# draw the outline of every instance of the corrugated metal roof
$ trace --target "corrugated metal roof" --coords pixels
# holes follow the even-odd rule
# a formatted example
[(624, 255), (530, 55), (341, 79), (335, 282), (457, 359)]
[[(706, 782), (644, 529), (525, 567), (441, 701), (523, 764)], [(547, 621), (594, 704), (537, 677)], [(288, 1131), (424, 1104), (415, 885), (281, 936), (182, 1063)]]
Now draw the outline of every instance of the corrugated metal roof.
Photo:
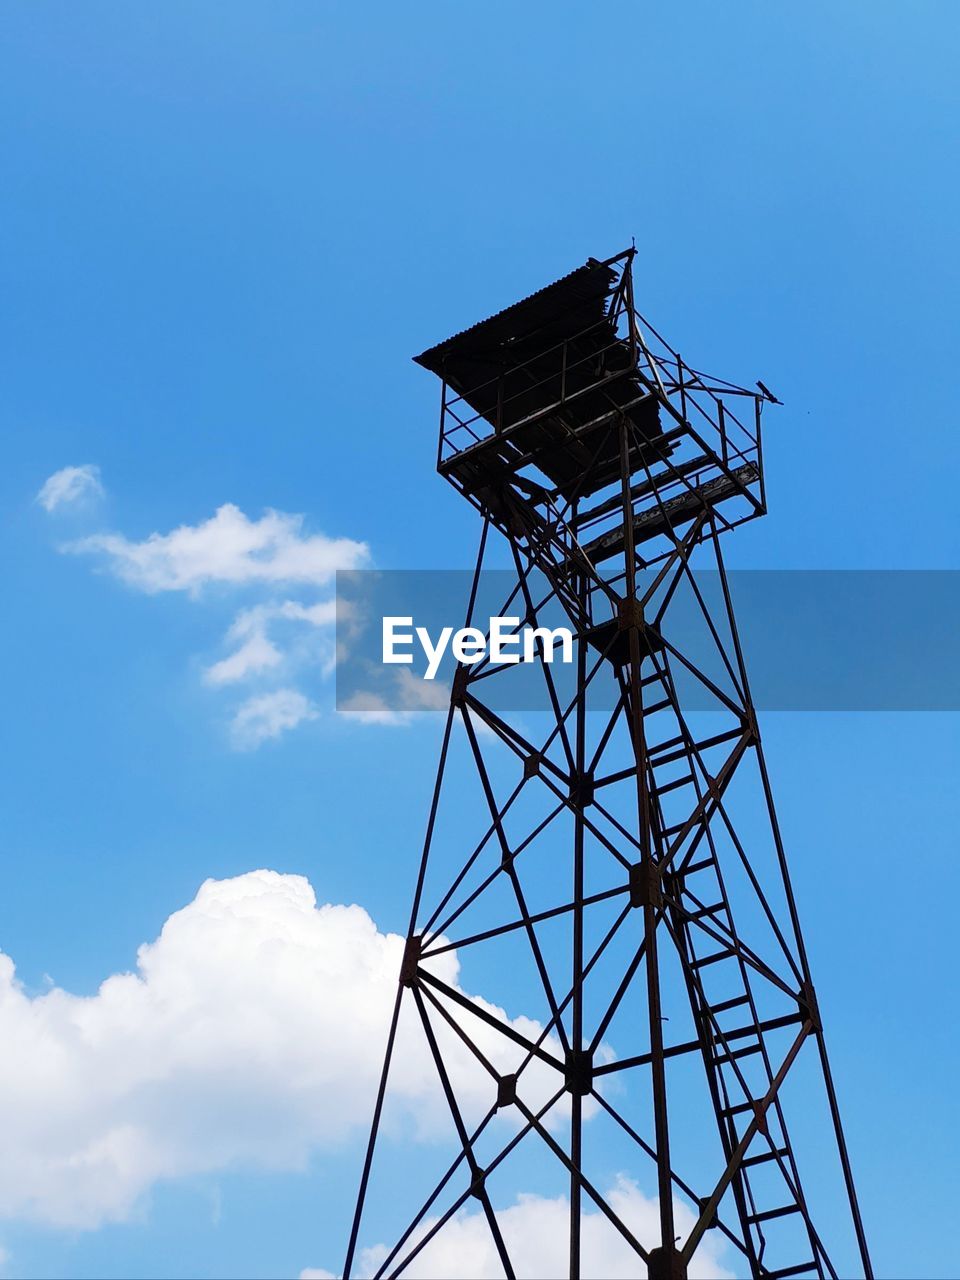
[(441, 376), (444, 358), (452, 354), (465, 355), (472, 350), (488, 352), (491, 347), (500, 346), (518, 336), (530, 336), (549, 324), (553, 341), (559, 341), (602, 319), (606, 312), (606, 302), (619, 275), (610, 265), (592, 258), (581, 267), (488, 318), (456, 334), (415, 357), (415, 362)]

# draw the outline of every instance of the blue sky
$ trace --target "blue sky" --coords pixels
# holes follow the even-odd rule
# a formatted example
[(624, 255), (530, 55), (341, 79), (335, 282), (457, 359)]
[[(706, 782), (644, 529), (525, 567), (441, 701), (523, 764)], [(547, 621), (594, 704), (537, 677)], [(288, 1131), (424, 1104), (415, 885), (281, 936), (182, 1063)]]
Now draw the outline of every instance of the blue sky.
[[(382, 932), (403, 931), (440, 729), (432, 719), (404, 727), (359, 725), (333, 715), (320, 625), (287, 616), (262, 623), (282, 662), (250, 682), (213, 684), (205, 672), (237, 650), (237, 616), (290, 600), (307, 608), (330, 596), (320, 568), (284, 577), (284, 555), (363, 556), (382, 567), (465, 567), (477, 541), (473, 511), (435, 476), (436, 387), (410, 355), (582, 263), (637, 242), (637, 303), (696, 365), (750, 384), (760, 376), (786, 403), (765, 419), (769, 515), (730, 538), (728, 561), (742, 567), (958, 568), (956, 387), (958, 14), (949, 3), (508, 5), (271, 3), (57, 4), (10, 0), (0, 50), (3, 188), (0, 533), (7, 616), (2, 645), (4, 813), (0, 943), (30, 998), (54, 985), (81, 998), (135, 966), (137, 949), (194, 900), (201, 884), (264, 869), (308, 878), (320, 903), (360, 904)], [(960, 733), (955, 715), (767, 715), (765, 736), (879, 1275), (951, 1275), (956, 1134), (953, 907), (958, 886), (955, 802)], [(130, 1156), (143, 1175), (130, 1197), (83, 1205), (40, 1118), (49, 1109), (64, 1132), (89, 1104), (49, 1062), (0, 1089), (0, 1112), (39, 1156), (32, 1200), (17, 1191), (23, 1168), (0, 1161), (0, 1239), (9, 1275), (275, 1276), (339, 1264), (358, 1162), (359, 1126), (335, 1134), (284, 1103), (275, 1074), (262, 1091), (301, 1145), (231, 1147), (214, 1123), (219, 1104), (235, 1129), (258, 1092), (234, 1081), (221, 1045), (207, 1074), (174, 1069), (151, 1114), (158, 1132), (183, 1129), (174, 1153)], [(281, 566), (272, 582), (187, 572), (168, 542), (129, 568), (148, 535), (204, 526), (227, 503), (241, 511)], [(284, 688), (310, 707), (299, 724), (257, 745), (230, 726), (245, 703)], [(35, 495), (54, 472), (96, 466), (102, 490), (45, 510)], [(194, 970), (193, 926), (229, 910), (209, 902), (170, 935), (171, 982)], [(119, 540), (69, 555), (63, 546), (110, 535)], [(133, 1063), (121, 1016), (116, 1059)], [(276, 921), (299, 910), (276, 891)], [(267, 509), (304, 520), (264, 526)], [(304, 1023), (317, 1013), (304, 986)]]

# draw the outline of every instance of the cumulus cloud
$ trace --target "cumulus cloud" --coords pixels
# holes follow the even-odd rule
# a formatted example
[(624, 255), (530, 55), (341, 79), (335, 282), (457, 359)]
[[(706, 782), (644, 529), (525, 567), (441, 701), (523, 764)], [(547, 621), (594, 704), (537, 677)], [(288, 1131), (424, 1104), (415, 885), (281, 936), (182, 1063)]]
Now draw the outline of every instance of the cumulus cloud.
[(231, 736), (235, 746), (242, 750), (255, 748), (266, 741), (278, 738), (282, 734), (304, 722), (318, 718), (319, 712), (301, 692), (290, 688), (282, 688), (248, 698), (235, 713), (230, 726)]
[[(296, 1170), (304, 1168), (311, 1154), (343, 1143), (368, 1125), (403, 947), (400, 937), (381, 933), (360, 906), (319, 905), (305, 878), (262, 870), (227, 880), (206, 882), (190, 904), (170, 917), (156, 940), (139, 948), (136, 971), (110, 976), (92, 997), (81, 998), (58, 988), (31, 997), (16, 980), (13, 961), (0, 954), (0, 1099), (0, 1214), (84, 1229), (127, 1218), (144, 1192), (159, 1180), (235, 1167)], [(391, 1082), (390, 1126), (411, 1140), (448, 1139), (450, 1132), (432, 1061), (408, 1001)], [(491, 1082), (456, 1038), (441, 1026), (437, 1031), (467, 1113), (478, 1114), (490, 1105)], [(515, 1070), (521, 1049), (479, 1023), (477, 1041), (500, 1072)], [(531, 1067), (528, 1100), (534, 1106), (556, 1084), (552, 1069)], [(527, 1037), (539, 1035), (539, 1024), (471, 997)], [(458, 961), (453, 951), (431, 962), (438, 977), (459, 989)]]
[(302, 583), (321, 585), (328, 583), (337, 569), (357, 568), (366, 561), (369, 551), (363, 542), (303, 532), (304, 517), (268, 509), (258, 520), (251, 520), (235, 504), (221, 505), (212, 517), (196, 525), (183, 525), (165, 534), (155, 532), (139, 542), (117, 533), (100, 533), (69, 543), (64, 549), (79, 554), (97, 554), (104, 558), (109, 568), (126, 582), (147, 592), (182, 591), (194, 593), (213, 583), (237, 585), (256, 583)]
[[(565, 1197), (549, 1198), (525, 1193), (507, 1208), (493, 1207), (517, 1276), (534, 1280), (568, 1275), (569, 1202)], [(483, 1210), (464, 1211), (448, 1222), (402, 1272), (413, 1280), (502, 1280), (503, 1270)], [(639, 1262), (635, 1253), (599, 1210), (585, 1207), (581, 1219), (582, 1271), (585, 1280), (636, 1280)], [(659, 1243), (658, 1201), (645, 1196), (634, 1181), (622, 1175), (604, 1194), (611, 1208), (646, 1248)], [(732, 1280), (732, 1274), (717, 1260), (724, 1243), (708, 1234), (691, 1260), (691, 1280)], [(387, 1247), (378, 1245), (361, 1250), (356, 1276), (372, 1278), (388, 1255)], [(678, 1236), (686, 1237), (696, 1221), (687, 1205), (674, 1201)], [(331, 1272), (318, 1268), (304, 1268), (299, 1280), (333, 1280)], [(410, 1249), (437, 1223), (435, 1218), (426, 1220), (410, 1241)]]
[(93, 464), (84, 464), (77, 466), (67, 466), (52, 474), (43, 484), (36, 496), (36, 501), (49, 513), (63, 507), (70, 506), (102, 496), (104, 491), (100, 476), (100, 468)]

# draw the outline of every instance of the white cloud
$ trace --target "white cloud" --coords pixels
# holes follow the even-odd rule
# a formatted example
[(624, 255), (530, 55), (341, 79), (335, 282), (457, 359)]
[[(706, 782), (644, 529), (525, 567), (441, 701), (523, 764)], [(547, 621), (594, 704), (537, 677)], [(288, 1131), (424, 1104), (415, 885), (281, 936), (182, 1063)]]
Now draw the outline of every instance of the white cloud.
[[(31, 998), (17, 982), (12, 961), (0, 954), (0, 1218), (27, 1218), (86, 1229), (129, 1216), (141, 1195), (158, 1180), (234, 1167), (302, 1170), (311, 1154), (365, 1131), (369, 1119), (404, 945), (398, 936), (381, 934), (365, 911), (356, 906), (319, 906), (305, 878), (262, 870), (223, 881), (206, 881), (191, 904), (168, 918), (157, 940), (140, 948), (136, 972), (113, 975), (90, 997), (78, 997), (58, 988)], [(451, 1136), (433, 1064), (408, 1001), (391, 1081), (390, 1127), (412, 1141)], [(437, 1031), (468, 1115), (489, 1107), (491, 1084), (462, 1045), (441, 1027)], [(519, 1047), (480, 1025), (477, 1041), (501, 1072), (516, 1069)], [(530, 1069), (527, 1099), (534, 1106), (556, 1082), (550, 1068)], [(456, 953), (449, 952), (431, 962), (438, 977), (459, 988)], [(510, 1022), (523, 1035), (539, 1035), (539, 1024), (521, 1016)], [(507, 1019), (497, 1006), (479, 1001), (495, 1017)]]
[[(304, 531), (304, 517), (268, 509), (259, 519), (251, 519), (233, 503), (220, 506), (211, 518), (137, 541), (115, 532), (98, 533), (63, 545), (62, 551), (99, 556), (115, 576), (147, 593), (184, 592), (194, 600), (204, 599), (204, 588), (216, 585), (260, 600), (240, 610), (225, 638), (232, 651), (203, 669), (205, 683), (218, 688), (257, 681), (260, 690), (233, 710), (229, 736), (236, 747), (249, 750), (315, 717), (318, 713), (308, 694), (290, 685), (297, 674), (311, 669), (325, 679), (334, 669), (336, 649), (333, 628), (337, 616), (333, 598), (311, 601), (261, 598), (288, 584), (327, 588), (337, 569), (354, 569), (370, 559), (366, 543)], [(89, 469), (70, 468), (48, 481), (40, 497), (60, 475)]]
[(451, 695), (450, 687), (441, 681), (426, 681), (405, 670), (379, 668), (372, 671), (372, 678), (379, 681), (380, 693), (370, 689), (359, 689), (338, 701), (338, 712), (344, 716), (362, 723), (399, 726), (409, 724), (416, 715), (425, 712), (447, 712)]
[(410, 714), (391, 709), (380, 695), (364, 691), (357, 691), (342, 700), (338, 708), (338, 713), (349, 719), (365, 724), (374, 724), (395, 726), (408, 724), (411, 718)]
[(321, 585), (329, 582), (336, 570), (356, 568), (368, 559), (368, 548), (364, 543), (345, 538), (330, 538), (323, 534), (304, 534), (304, 517), (268, 509), (259, 520), (251, 520), (235, 504), (223, 504), (210, 519), (195, 525), (183, 525), (165, 534), (155, 533), (138, 542), (116, 533), (100, 533), (66, 544), (65, 551), (103, 555), (112, 571), (124, 581), (147, 592), (180, 591), (196, 593), (209, 584), (302, 583)]
[[(261, 604), (243, 611), (236, 618), (227, 635), (227, 641), (240, 646), (231, 655), (205, 669), (205, 679), (212, 684), (224, 684), (238, 682), (280, 665), (284, 660), (284, 655), (267, 633), (272, 622), (303, 623), (316, 630), (331, 628), (336, 621), (336, 602), (331, 599), (307, 605), (291, 600), (273, 604)], [(335, 656), (335, 645), (331, 638), (320, 655), (324, 676), (331, 673)], [(309, 656), (314, 658), (318, 656), (311, 648)]]
[(230, 724), (231, 736), (235, 746), (241, 750), (255, 748), (265, 741), (275, 739), (306, 721), (316, 719), (319, 713), (302, 692), (289, 688), (283, 688), (250, 697), (237, 710)]
[(36, 496), (36, 501), (48, 512), (52, 512), (59, 508), (102, 496), (104, 491), (100, 476), (100, 468), (93, 464), (85, 464), (78, 466), (67, 466), (51, 475), (44, 483)]
[[(568, 1275), (569, 1202), (565, 1197), (549, 1198), (526, 1194), (504, 1210), (495, 1205), (497, 1220), (517, 1276), (537, 1280)], [(503, 1271), (483, 1210), (464, 1211), (448, 1222), (402, 1272), (413, 1280), (501, 1280)], [(598, 1210), (589, 1208), (586, 1200), (581, 1218), (582, 1272), (585, 1280), (634, 1280), (641, 1265), (634, 1251)], [(653, 1247), (660, 1239), (658, 1201), (644, 1196), (634, 1181), (622, 1175), (604, 1195), (611, 1207), (644, 1247)], [(691, 1280), (732, 1280), (732, 1275), (717, 1260), (724, 1243), (708, 1233), (690, 1264)], [(388, 1254), (386, 1246), (380, 1245), (361, 1250), (356, 1276), (373, 1277)], [(687, 1205), (674, 1201), (678, 1236), (686, 1237), (696, 1220)], [(299, 1280), (333, 1280), (331, 1273), (320, 1268), (304, 1268)], [(411, 1240), (410, 1248), (435, 1225), (436, 1219), (427, 1219)]]
[(213, 664), (204, 671), (204, 679), (213, 686), (238, 682), (280, 665), (283, 660), (283, 655), (273, 642), (261, 631), (247, 638), (230, 656)]

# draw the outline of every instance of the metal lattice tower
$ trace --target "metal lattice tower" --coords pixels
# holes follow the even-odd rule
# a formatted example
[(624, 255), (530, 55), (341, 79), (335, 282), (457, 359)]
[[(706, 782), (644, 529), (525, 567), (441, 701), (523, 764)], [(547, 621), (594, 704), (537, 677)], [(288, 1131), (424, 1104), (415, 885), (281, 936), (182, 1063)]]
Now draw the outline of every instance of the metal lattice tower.
[[(516, 669), (478, 663), (456, 669), (391, 1029), (344, 1272), (352, 1275), (391, 1071), (405, 1037), (419, 1036), (433, 1060), (455, 1147), (431, 1183), (390, 1208), (403, 1224), (376, 1275), (416, 1275), (425, 1253), (464, 1211), (482, 1215), (504, 1276), (516, 1275), (515, 1246), (501, 1220), (509, 1167), (530, 1149), (561, 1180), (569, 1209), (569, 1277), (580, 1277), (586, 1214), (636, 1255), (636, 1274), (664, 1280), (694, 1276), (706, 1232), (720, 1233), (738, 1273), (771, 1277), (837, 1277), (838, 1265), (817, 1226), (815, 1202), (830, 1150), (835, 1177), (829, 1224), (849, 1228), (848, 1257), (872, 1274), (819, 1015), (783, 850), (720, 547), (720, 534), (765, 512), (760, 420), (768, 389), (753, 392), (693, 370), (634, 309), (634, 250), (596, 261), (416, 358), (443, 380), (438, 468), (483, 516), (483, 534), (466, 620), (471, 621), (491, 528), (506, 540), (515, 585), (503, 609), (534, 625), (559, 608), (576, 636), (575, 679), (565, 692), (557, 667), (540, 660), (547, 729), (534, 736), (525, 717), (496, 709), (494, 694)], [(601, 1183), (610, 1159), (656, 1192), (656, 1230), (644, 1237)], [(459, 736), (483, 821), (458, 796), (443, 835), (446, 773)], [(473, 955), (494, 957), (482, 999), (467, 995), (442, 964), (454, 948), (474, 983)], [(511, 1007), (523, 962), (539, 1000), (539, 1021), (518, 1023), (489, 998)], [(691, 608), (710, 650), (688, 644)], [(816, 1169), (804, 1187), (800, 1167), (812, 1152)], [(681, 596), (687, 601), (683, 628), (673, 622)]]

